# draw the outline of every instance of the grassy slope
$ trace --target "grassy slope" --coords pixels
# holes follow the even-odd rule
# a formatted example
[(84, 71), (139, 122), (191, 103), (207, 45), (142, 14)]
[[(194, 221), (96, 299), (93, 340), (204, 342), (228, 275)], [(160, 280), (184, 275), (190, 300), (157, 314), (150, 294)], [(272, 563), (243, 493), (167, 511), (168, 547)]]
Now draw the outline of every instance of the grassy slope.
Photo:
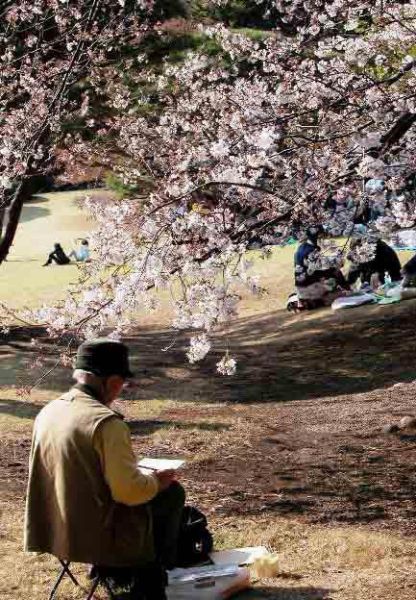
[[(15, 241), (7, 261), (0, 268), (0, 295), (1, 301), (19, 309), (25, 306), (36, 307), (44, 303), (60, 301), (63, 297), (69, 285), (77, 281), (78, 273), (76, 264), (62, 267), (54, 265), (47, 268), (41, 267), (55, 242), (60, 242), (66, 251), (71, 251), (75, 238), (87, 236), (91, 226), (85, 214), (77, 207), (76, 200), (82, 197), (83, 193), (76, 191), (41, 195), (25, 206)], [(261, 260), (257, 251), (252, 253), (256, 261), (256, 273), (260, 274), (267, 285), (271, 285), (273, 293), (278, 293), (278, 307), (283, 306), (282, 302), (291, 288), (291, 268), (293, 253), (293, 246), (275, 252), (271, 260)], [(270, 306), (276, 308), (276, 299), (271, 298), (260, 303), (256, 301), (243, 305), (243, 314), (247, 311), (267, 310)], [(162, 312), (159, 317), (164, 321)], [(103, 193), (87, 191), (89, 193)]]

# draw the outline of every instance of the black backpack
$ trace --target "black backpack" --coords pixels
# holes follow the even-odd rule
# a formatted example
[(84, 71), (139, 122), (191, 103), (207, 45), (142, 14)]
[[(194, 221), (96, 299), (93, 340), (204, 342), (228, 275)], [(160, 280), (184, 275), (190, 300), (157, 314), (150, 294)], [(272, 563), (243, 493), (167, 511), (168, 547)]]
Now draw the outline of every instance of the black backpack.
[(211, 563), (209, 555), (213, 548), (213, 538), (207, 526), (207, 518), (203, 513), (193, 506), (185, 506), (183, 512), (181, 527), (178, 541), (177, 566), (184, 568), (207, 562)]

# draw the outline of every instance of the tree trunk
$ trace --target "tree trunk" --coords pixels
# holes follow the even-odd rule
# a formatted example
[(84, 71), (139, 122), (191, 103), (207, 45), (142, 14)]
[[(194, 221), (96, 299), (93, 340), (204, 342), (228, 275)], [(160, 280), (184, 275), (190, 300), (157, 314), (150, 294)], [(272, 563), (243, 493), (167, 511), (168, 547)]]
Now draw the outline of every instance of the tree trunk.
[(388, 132), (383, 136), (378, 154), (381, 155), (392, 147), (399, 142), (402, 137), (411, 129), (416, 121), (416, 114), (408, 112), (403, 114), (396, 122)]
[(3, 209), (1, 216), (0, 259), (0, 265), (6, 259), (13, 243), (20, 218), (24, 202), (30, 198), (30, 179), (20, 182), (17, 188), (12, 193), (10, 200), (7, 204), (7, 208)]

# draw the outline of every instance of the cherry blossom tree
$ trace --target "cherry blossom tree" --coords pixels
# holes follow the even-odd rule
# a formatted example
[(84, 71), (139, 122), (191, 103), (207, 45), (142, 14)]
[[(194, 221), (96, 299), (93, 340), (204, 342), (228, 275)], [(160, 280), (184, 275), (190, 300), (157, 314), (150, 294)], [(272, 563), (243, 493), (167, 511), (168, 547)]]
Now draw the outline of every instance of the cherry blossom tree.
[(24, 201), (30, 197), (33, 179), (38, 175), (43, 175), (56, 167), (56, 153), (69, 125), (85, 108), (87, 94), (83, 93), (83, 81), (96, 69), (110, 60), (117, 44), (135, 46), (148, 28), (146, 15), (153, 5), (153, 1), (143, 0), (133, 2), (102, 0), (33, 0), (5, 0), (0, 7), (0, 194), (0, 263), (6, 258), (13, 241)]
[[(85, 199), (84, 208), (90, 212), (96, 225), (92, 238), (98, 259), (87, 267), (86, 283), (68, 297), (64, 307), (44, 307), (37, 315), (38, 321), (47, 323), (52, 334), (61, 331), (90, 336), (110, 326), (117, 337), (136, 323), (138, 310), (149, 310), (156, 304), (159, 290), (169, 287), (176, 313), (174, 327), (194, 331), (187, 356), (192, 363), (202, 359), (210, 349), (210, 332), (237, 314), (239, 284), (247, 285), (254, 293), (261, 291), (260, 283), (251, 273), (246, 250), (256, 241), (267, 255), (272, 244), (284, 244), (292, 234), (312, 225), (323, 225), (330, 235), (354, 235), (356, 214), (364, 202), (370, 207), (369, 233), (384, 235), (397, 228), (415, 226), (415, 123), (416, 7), (414, 2), (325, 0), (274, 1), (258, 0), (259, 9), (276, 20), (276, 28), (253, 35), (211, 22), (193, 24), (196, 33), (211, 43), (189, 52), (184, 61), (155, 70), (143, 56), (129, 58), (124, 71), (107, 64), (91, 68), (90, 82), (96, 94), (100, 94), (105, 121), (100, 144), (68, 138), (68, 152), (93, 155), (99, 160), (109, 161), (118, 153), (124, 160), (116, 165), (120, 179), (138, 193), (120, 200), (93, 197)], [(236, 369), (234, 358), (227, 355), (217, 364), (220, 372), (231, 375)], [(156, 23), (153, 30), (163, 37), (163, 29)], [(154, 98), (154, 110), (142, 110)], [(90, 129), (97, 130), (97, 121), (91, 118)]]

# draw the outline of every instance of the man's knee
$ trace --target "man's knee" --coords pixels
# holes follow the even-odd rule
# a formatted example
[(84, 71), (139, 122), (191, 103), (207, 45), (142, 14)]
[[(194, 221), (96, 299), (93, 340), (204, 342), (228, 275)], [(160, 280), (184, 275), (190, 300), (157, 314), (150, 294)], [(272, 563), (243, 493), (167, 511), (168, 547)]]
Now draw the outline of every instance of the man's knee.
[(182, 506), (185, 504), (186, 494), (184, 487), (178, 482), (174, 481), (169, 487), (166, 491), (168, 492), (172, 503), (178, 506)]
[(162, 491), (156, 496), (152, 502), (153, 515), (165, 515), (174, 512), (182, 511), (185, 501), (185, 491), (182, 485), (177, 482), (173, 482), (168, 488)]

